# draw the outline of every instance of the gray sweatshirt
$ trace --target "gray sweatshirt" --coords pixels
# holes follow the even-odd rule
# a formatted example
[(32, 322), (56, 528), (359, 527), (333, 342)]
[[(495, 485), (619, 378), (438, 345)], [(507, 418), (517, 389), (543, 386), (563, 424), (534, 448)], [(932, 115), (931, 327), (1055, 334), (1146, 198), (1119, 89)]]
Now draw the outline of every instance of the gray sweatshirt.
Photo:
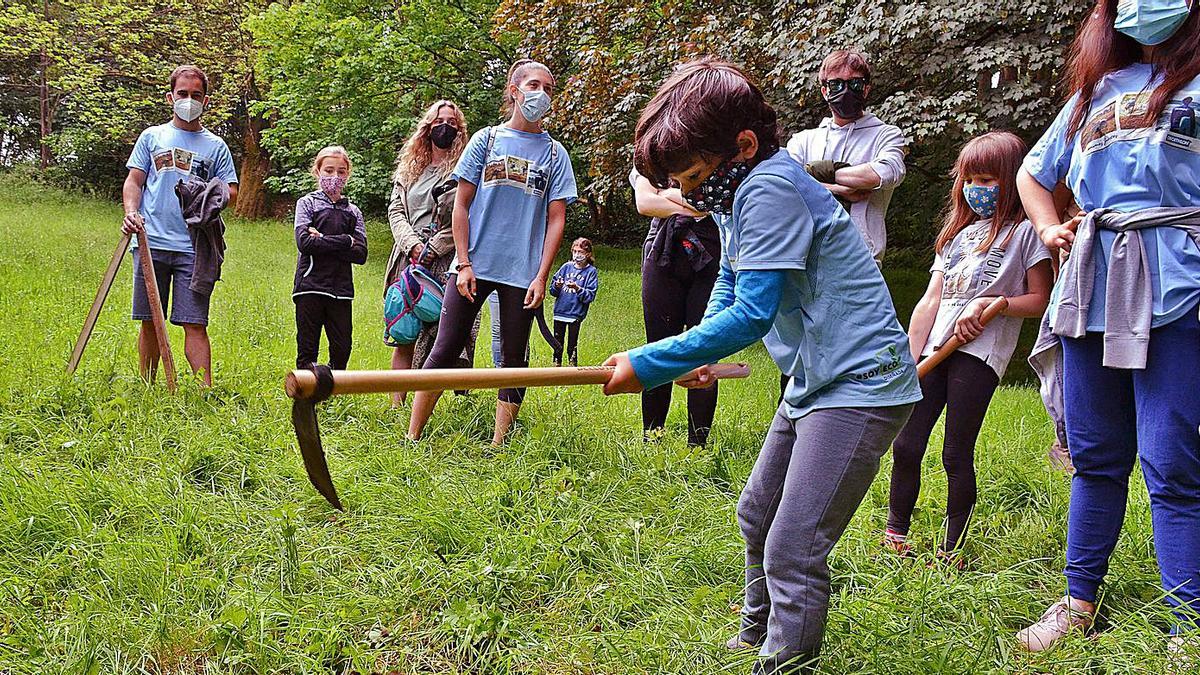
[(884, 123), (871, 113), (867, 113), (855, 121), (839, 128), (831, 118), (826, 118), (815, 128), (794, 134), (787, 144), (788, 153), (801, 165), (818, 160), (828, 160), (847, 163), (851, 165), (869, 164), (881, 178), (881, 184), (868, 199), (850, 205), (850, 215), (877, 261), (881, 262), (887, 241), (885, 217), (894, 189), (903, 181), (906, 171), (904, 160), (907, 149), (907, 142), (903, 133), (898, 127)]

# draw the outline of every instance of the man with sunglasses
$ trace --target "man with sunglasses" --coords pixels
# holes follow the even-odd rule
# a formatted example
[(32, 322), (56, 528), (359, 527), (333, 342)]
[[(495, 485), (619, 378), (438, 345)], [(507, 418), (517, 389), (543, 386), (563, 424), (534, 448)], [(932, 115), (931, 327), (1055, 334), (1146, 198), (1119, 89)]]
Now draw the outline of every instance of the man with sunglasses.
[(871, 68), (865, 56), (856, 50), (839, 50), (831, 53), (823, 61), (819, 71), (821, 94), (832, 112), (818, 126), (795, 134), (787, 144), (787, 151), (843, 203), (861, 233), (874, 259), (881, 265), (886, 243), (885, 215), (894, 190), (905, 177), (904, 157), (907, 151), (907, 144), (903, 133), (898, 127), (886, 124), (864, 109), (871, 90)]

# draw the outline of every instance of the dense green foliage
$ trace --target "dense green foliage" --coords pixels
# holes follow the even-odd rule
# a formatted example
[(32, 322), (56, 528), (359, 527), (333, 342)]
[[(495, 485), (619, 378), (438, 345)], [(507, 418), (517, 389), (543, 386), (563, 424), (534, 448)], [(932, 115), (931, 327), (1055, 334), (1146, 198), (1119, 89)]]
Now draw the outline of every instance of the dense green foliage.
[[(756, 374), (724, 388), (712, 445), (703, 451), (683, 446), (683, 410), (677, 405), (664, 440), (642, 444), (637, 397), (604, 398), (596, 387), (532, 391), (510, 446), (490, 449), (492, 394), (446, 398), (421, 444), (402, 441), (406, 412), (390, 410), (384, 397), (346, 397), (321, 406), (322, 426), (333, 473), (349, 512), (338, 515), (309, 487), (296, 451), (280, 381), (294, 358), (291, 282), (295, 251), (286, 222), (231, 220), (226, 273), (213, 298), (215, 388), (206, 392), (186, 381), (176, 397), (136, 379), (128, 261), (118, 279), (79, 372), (70, 380), (61, 372), (116, 238), (117, 207), (32, 186), (0, 185), (0, 335), (0, 673), (451, 673), (634, 674), (748, 672), (748, 663), (721, 648), (737, 621), (730, 607), (740, 601), (742, 550), (734, 515), (736, 496), (751, 467), (773, 408), (776, 378), (760, 346), (744, 352)], [(1005, 387), (996, 396), (977, 451), (981, 491), (965, 573), (927, 567), (938, 533), (946, 486), (936, 451), (927, 458), (925, 487), (913, 527), (920, 560), (905, 563), (881, 551), (889, 462), (833, 555), (835, 597), (826, 644), (827, 673), (1110, 673), (1163, 672), (1163, 625), (1146, 492), (1135, 478), (1125, 530), (1103, 598), (1104, 630), (1093, 639), (1074, 637), (1049, 655), (1017, 653), (1011, 634), (1061, 594), (1067, 481), (1043, 461), (1051, 430), (1032, 389)], [(581, 359), (590, 363), (641, 341), (636, 251), (599, 250), (603, 289), (584, 327)], [(377, 311), (388, 233), (375, 220), (368, 225), (373, 257), (357, 274), (355, 368), (387, 367)], [(927, 275), (890, 269), (889, 280), (906, 315)], [(177, 364), (183, 364), (179, 329), (172, 329)], [(548, 351), (537, 343), (533, 362), (547, 365)]]
[(990, 128), (1009, 128), (1032, 140), (1057, 110), (1066, 47), (1090, 3), (1055, 0), (966, 3), (947, 1), (869, 3), (846, 0), (752, 0), (736, 3), (699, 3), (682, 0), (301, 0), (268, 3), (257, 0), (113, 0), (0, 0), (0, 168), (39, 156), (38, 119), (47, 118), (46, 159), (58, 176), (114, 194), (129, 147), (142, 127), (168, 118), (163, 80), (174, 64), (194, 60), (214, 74), (214, 108), (205, 122), (226, 138), (255, 185), (243, 185), (242, 213), (263, 215), (270, 204), (257, 196), (259, 177), (273, 193), (294, 196), (307, 189), (306, 169), (319, 146), (345, 144), (358, 160), (352, 193), (371, 211), (381, 213), (396, 152), (418, 116), (431, 101), (445, 96), (461, 103), (473, 128), (496, 122), (503, 73), (516, 55), (534, 55), (554, 65), (561, 89), (548, 123), (573, 154), (584, 200), (572, 213), (572, 230), (609, 242), (630, 242), (642, 234), (626, 186), (634, 122), (644, 103), (677, 61), (712, 53), (741, 63), (761, 81), (789, 133), (816, 124), (825, 113), (815, 82), (818, 63), (832, 49), (853, 44), (865, 50), (876, 65), (871, 108), (911, 137), (910, 176), (893, 201), (890, 242), (895, 247), (928, 247), (947, 186), (946, 173), (964, 139)]

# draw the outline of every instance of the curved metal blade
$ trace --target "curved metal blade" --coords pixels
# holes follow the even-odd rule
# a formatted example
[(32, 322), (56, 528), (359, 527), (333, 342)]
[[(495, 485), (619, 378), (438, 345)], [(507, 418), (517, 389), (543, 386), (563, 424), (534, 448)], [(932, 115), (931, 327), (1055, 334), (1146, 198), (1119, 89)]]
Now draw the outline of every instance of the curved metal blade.
[(344, 511), (333, 484), (321, 442), (314, 403), (300, 400), (293, 400), (292, 411), (292, 420), (307, 474), (312, 484), (327, 500), (334, 508)]

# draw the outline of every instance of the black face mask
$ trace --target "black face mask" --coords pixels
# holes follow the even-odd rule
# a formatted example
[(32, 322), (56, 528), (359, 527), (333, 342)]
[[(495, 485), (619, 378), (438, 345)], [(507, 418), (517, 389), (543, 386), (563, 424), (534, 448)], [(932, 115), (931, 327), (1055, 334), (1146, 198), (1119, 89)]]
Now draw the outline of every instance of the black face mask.
[(433, 127), (430, 133), (430, 137), (433, 144), (439, 148), (444, 150), (450, 148), (458, 134), (458, 129), (450, 124), (440, 124)]
[(862, 116), (865, 106), (865, 97), (864, 92), (860, 92), (850, 87), (843, 87), (838, 93), (832, 94), (825, 100), (834, 114), (843, 119), (855, 120)]

